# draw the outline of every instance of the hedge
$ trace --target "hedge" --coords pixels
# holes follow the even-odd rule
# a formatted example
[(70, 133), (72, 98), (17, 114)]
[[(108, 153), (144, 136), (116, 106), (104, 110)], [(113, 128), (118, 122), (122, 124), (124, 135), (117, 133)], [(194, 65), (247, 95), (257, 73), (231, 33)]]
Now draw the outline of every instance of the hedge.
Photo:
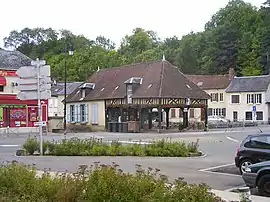
[[(154, 141), (150, 144), (123, 144), (118, 141), (114, 141), (110, 143), (101, 141), (103, 139), (94, 138), (86, 139), (73, 138), (69, 139), (64, 139), (58, 142), (54, 141), (45, 141), (43, 144), (43, 150), (45, 153), (45, 155), (64, 156), (149, 156), (158, 157), (156, 156), (165, 157), (179, 157), (198, 156), (202, 154), (198, 150), (199, 145), (198, 141), (190, 143), (180, 142), (173, 142), (168, 139), (163, 139), (158, 141)], [(23, 147), (29, 155), (33, 155), (35, 152), (39, 152), (39, 141), (35, 138), (28, 138), (23, 145)]]
[(219, 202), (223, 201), (210, 192), (208, 186), (204, 184), (197, 185), (195, 184), (188, 184), (180, 178), (174, 181), (174, 188), (167, 186), (168, 180), (166, 176), (160, 174), (160, 170), (149, 168), (145, 171), (141, 166), (137, 165), (137, 170), (135, 174), (129, 174), (125, 173), (114, 163), (111, 165), (101, 165), (97, 163), (89, 167), (83, 165), (79, 168), (78, 172), (71, 175), (60, 175), (57, 177), (52, 177), (47, 171), (40, 177), (36, 177), (36, 169), (31, 166), (27, 166), (14, 162), (0, 166), (0, 200), (8, 202), (12, 201), (29, 202), (80, 202), (84, 201), (95, 202), (176, 202), (180, 201), (191, 202)]

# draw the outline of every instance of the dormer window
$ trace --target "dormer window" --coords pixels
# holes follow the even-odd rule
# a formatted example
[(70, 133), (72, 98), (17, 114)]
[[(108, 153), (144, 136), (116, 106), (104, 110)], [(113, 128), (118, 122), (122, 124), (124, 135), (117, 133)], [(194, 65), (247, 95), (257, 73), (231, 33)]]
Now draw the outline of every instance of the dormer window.
[(137, 87), (142, 84), (143, 78), (139, 77), (132, 77), (130, 78), (124, 82), (126, 85), (126, 90), (127, 102), (128, 104), (132, 104), (132, 98), (133, 94), (136, 89), (136, 87)]
[(95, 84), (93, 83), (85, 83), (78, 88), (80, 88), (81, 96), (81, 100), (86, 97), (89, 92), (89, 90), (93, 90), (95, 88)]

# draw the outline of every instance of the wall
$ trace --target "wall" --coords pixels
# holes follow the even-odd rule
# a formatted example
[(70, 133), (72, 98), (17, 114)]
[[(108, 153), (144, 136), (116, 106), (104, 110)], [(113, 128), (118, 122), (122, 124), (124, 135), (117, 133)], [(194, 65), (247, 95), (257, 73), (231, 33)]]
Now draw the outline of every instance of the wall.
[(18, 78), (19, 77), (11, 76), (7, 76), (9, 77), (5, 77), (7, 84), (8, 85), (4, 86), (4, 92), (0, 92), (2, 94), (17, 94), (19, 92), (16, 88), (16, 86), (15, 86), (11, 83), (15, 83)]
[(56, 113), (58, 117), (63, 117), (64, 115), (64, 105), (62, 101), (63, 101), (64, 97), (64, 95), (58, 95), (57, 97), (53, 97), (50, 99), (49, 100), (49, 117), (54, 117)]
[[(238, 120), (240, 121), (244, 121), (245, 119), (245, 112), (248, 111), (252, 111), (253, 104), (247, 104), (247, 94), (253, 94), (253, 92), (250, 92), (246, 93), (227, 93), (226, 95), (228, 103), (227, 108), (227, 118), (231, 120), (232, 122), (233, 118), (233, 111), (237, 111), (238, 113)], [(266, 100), (266, 93), (264, 92), (256, 92), (256, 94), (262, 94), (262, 104), (256, 104), (256, 110), (259, 111), (263, 111), (263, 121), (268, 121), (268, 117), (269, 115), (268, 110), (268, 106), (269, 105), (265, 104)], [(240, 95), (240, 102), (239, 104), (235, 104), (231, 103), (231, 95)]]
[[(216, 109), (217, 108), (221, 108), (219, 109), (226, 108), (227, 106), (227, 99), (225, 91), (225, 89), (209, 89), (204, 91), (210, 95), (212, 94), (210, 93), (218, 93), (220, 99), (220, 95), (222, 92), (223, 96), (223, 101), (217, 101), (219, 102), (213, 101), (212, 102), (210, 98), (208, 101), (208, 108)], [(201, 121), (201, 109), (199, 108), (195, 108), (194, 111), (194, 118), (189, 118), (190, 121), (194, 121), (199, 122)], [(182, 122), (183, 120), (183, 118), (179, 117), (179, 109), (177, 108), (175, 108), (175, 118), (172, 118), (171, 115), (171, 109), (169, 114), (170, 116), (170, 122)]]
[(90, 125), (92, 125), (92, 104), (97, 104), (98, 108), (98, 123), (95, 125), (101, 126), (105, 126), (105, 102), (103, 101), (90, 101), (92, 102), (87, 102), (71, 103), (67, 103), (67, 115), (69, 115), (69, 113), (70, 105), (74, 105), (79, 104), (77, 105), (84, 104), (88, 105), (88, 120), (87, 124)]

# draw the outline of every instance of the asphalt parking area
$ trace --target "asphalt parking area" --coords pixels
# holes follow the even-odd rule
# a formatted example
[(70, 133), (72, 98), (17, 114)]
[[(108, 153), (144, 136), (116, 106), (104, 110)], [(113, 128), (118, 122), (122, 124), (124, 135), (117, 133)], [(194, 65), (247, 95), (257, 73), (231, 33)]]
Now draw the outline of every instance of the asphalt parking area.
[[(238, 168), (233, 164), (229, 164), (225, 165), (222, 165), (214, 167), (203, 169), (202, 169), (198, 171), (204, 172), (216, 174), (226, 175), (230, 176), (234, 176), (237, 177), (242, 178), (241, 174)], [(256, 189), (252, 189), (251, 192), (252, 195), (259, 195), (258, 190)], [(240, 187), (235, 187), (231, 189), (230, 190), (230, 191), (237, 192), (236, 190)], [(242, 186), (244, 187), (245, 185), (244, 180)]]

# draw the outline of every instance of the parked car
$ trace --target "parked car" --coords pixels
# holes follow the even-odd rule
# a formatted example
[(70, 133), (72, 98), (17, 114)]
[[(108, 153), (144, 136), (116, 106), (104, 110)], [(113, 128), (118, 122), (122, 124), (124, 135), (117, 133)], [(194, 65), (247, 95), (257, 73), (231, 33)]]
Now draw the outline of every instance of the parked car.
[(242, 177), (248, 187), (253, 188), (258, 188), (259, 193), (262, 195), (270, 197), (270, 161), (266, 161), (264, 162), (263, 162), (251, 165), (246, 168), (246, 172), (244, 173), (243, 173)]
[(230, 121), (222, 117), (216, 116), (208, 116), (208, 122), (213, 123), (227, 123)]
[(247, 167), (253, 164), (261, 162), (270, 160), (270, 134), (259, 133), (261, 134), (252, 135), (248, 135), (242, 142), (237, 150), (237, 152), (235, 158), (235, 163), (236, 167), (238, 167), (241, 173), (242, 174), (246, 172)]

